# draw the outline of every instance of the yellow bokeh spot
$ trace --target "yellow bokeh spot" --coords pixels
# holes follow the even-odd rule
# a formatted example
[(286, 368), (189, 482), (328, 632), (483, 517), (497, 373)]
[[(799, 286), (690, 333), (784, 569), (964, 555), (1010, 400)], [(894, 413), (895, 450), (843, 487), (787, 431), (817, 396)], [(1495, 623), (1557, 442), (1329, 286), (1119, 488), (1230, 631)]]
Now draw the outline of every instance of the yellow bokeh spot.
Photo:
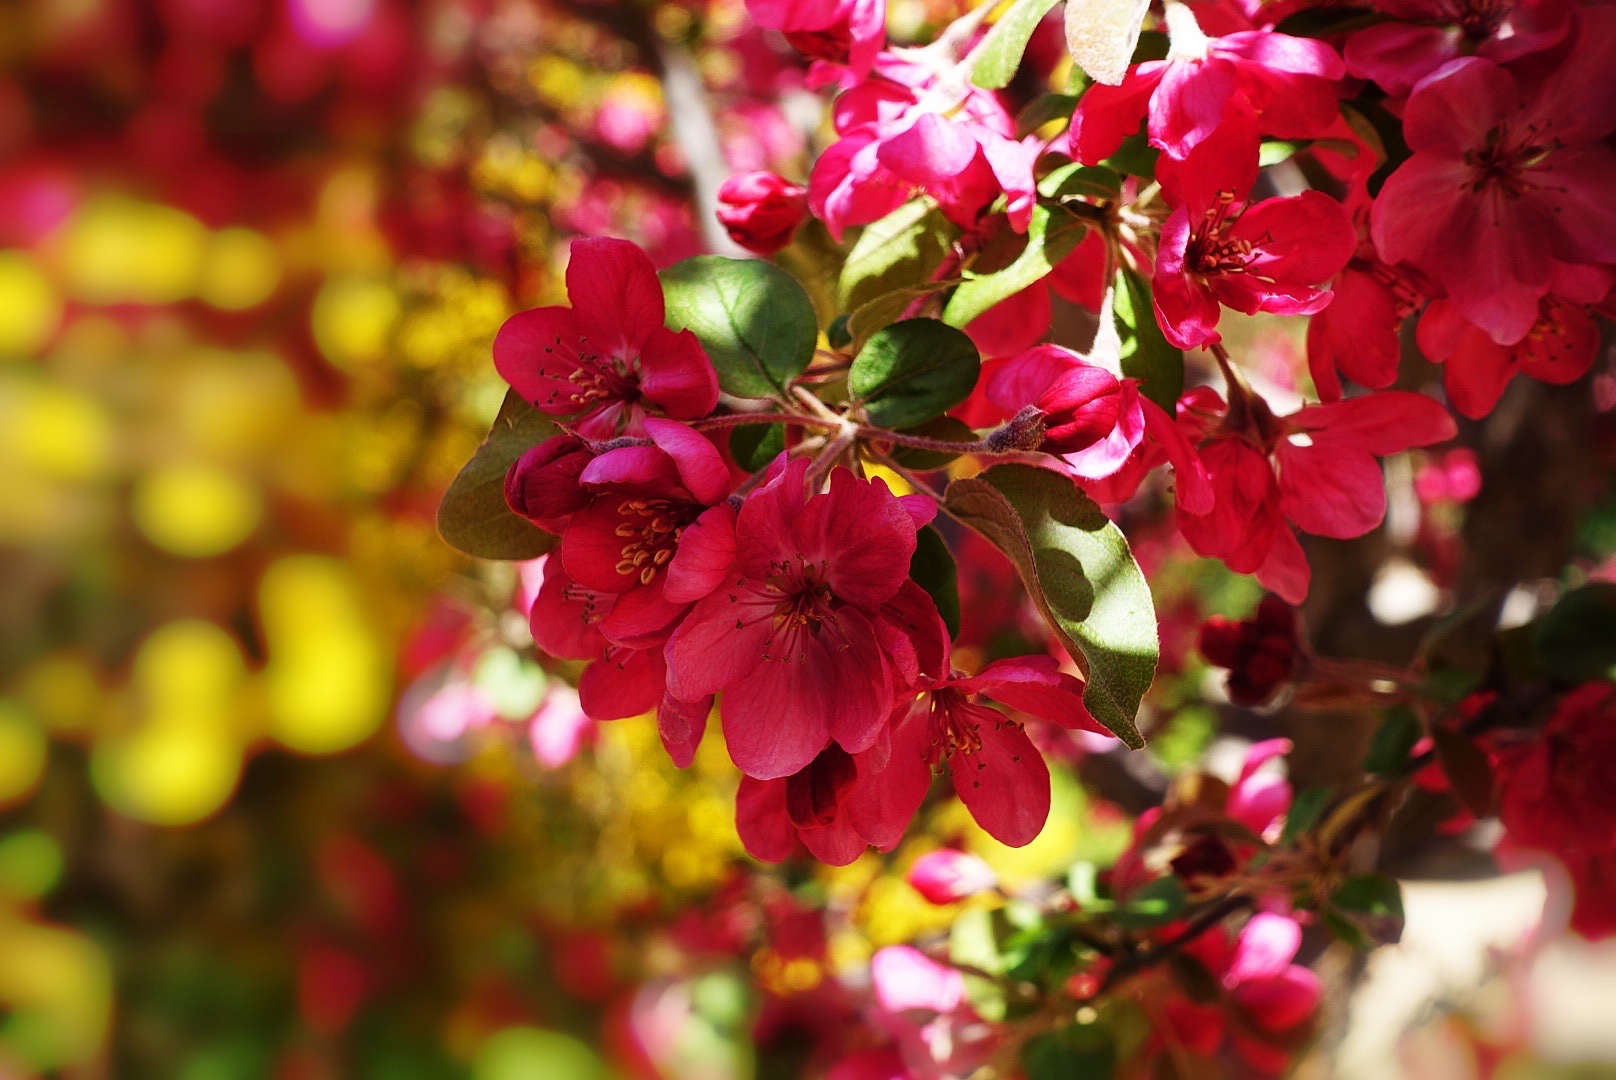
[(191, 216), (171, 207), (113, 196), (93, 198), (66, 224), (62, 242), (62, 264), (68, 290), (75, 299), (94, 304), (120, 303), (169, 304), (191, 297), (197, 288), (209, 238), (206, 228)]
[(865, 463), (864, 468), (866, 476), (872, 479), (879, 478), (883, 480), (888, 488), (894, 495), (901, 496), (912, 494), (914, 489), (902, 476), (887, 466), (877, 464)]
[(208, 242), (198, 290), (201, 298), (212, 306), (228, 310), (244, 310), (261, 304), (273, 293), (280, 280), (281, 272), (279, 256), (274, 244), (260, 233), (247, 228), (233, 227), (215, 232)]
[(325, 283), (316, 297), (311, 315), (313, 335), (322, 354), (336, 367), (347, 371), (363, 363), (380, 359), (385, 353), (394, 327), (401, 313), (401, 305), (397, 295), (387, 284), (362, 278), (336, 278)]
[(235, 788), (241, 765), (241, 749), (234, 733), (173, 717), (152, 723), (129, 737), (98, 747), (92, 761), (97, 788), (108, 803), (133, 818), (158, 825), (184, 825), (197, 822), (223, 806)]
[(0, 461), (9, 460), (51, 479), (79, 481), (97, 478), (106, 470), (111, 456), (113, 432), (105, 411), (96, 400), (68, 388), (40, 385), (24, 385), (14, 397), (8, 393), (0, 397)]
[(235, 475), (206, 465), (190, 464), (166, 467), (147, 474), (134, 487), (131, 510), (136, 526), (154, 545), (173, 554), (196, 558), (214, 556), (237, 546), (250, 535), (262, 516), (262, 500), (256, 488)]
[(333, 753), (354, 746), (371, 735), (382, 722), (389, 704), (390, 670), (386, 651), (361, 607), (357, 585), (344, 562), (321, 556), (304, 555), (284, 558), (268, 568), (259, 586), (260, 611), (269, 659), (264, 673), (271, 735), (289, 747), (307, 753)]
[(245, 663), (238, 642), (223, 628), (201, 619), (181, 619), (166, 624), (146, 637), (137, 654), (132, 669), (133, 684), (149, 704), (153, 714), (167, 718), (196, 719), (208, 726), (225, 726), (214, 722), (219, 715), (231, 708), (245, 676)]
[(49, 340), (59, 326), (62, 313), (62, 300), (54, 286), (37, 265), (26, 253), (14, 251), (0, 252), (0, 357), (19, 357), (33, 355)]
[(47, 745), (44, 732), (34, 719), (14, 702), (0, 701), (0, 807), (18, 802), (32, 791), (42, 777), (47, 757)]

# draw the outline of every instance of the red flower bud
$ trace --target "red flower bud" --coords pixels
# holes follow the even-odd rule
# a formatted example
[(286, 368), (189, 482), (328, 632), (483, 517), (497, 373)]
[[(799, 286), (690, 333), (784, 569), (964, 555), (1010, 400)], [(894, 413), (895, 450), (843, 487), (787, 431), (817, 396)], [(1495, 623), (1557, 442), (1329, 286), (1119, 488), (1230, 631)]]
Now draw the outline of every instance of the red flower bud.
[(998, 882), (997, 874), (981, 859), (954, 849), (940, 849), (924, 854), (914, 862), (907, 876), (908, 883), (930, 903), (940, 905), (954, 903), (995, 887)]
[(1039, 449), (1052, 454), (1064, 454), (1082, 451), (1110, 435), (1119, 422), (1123, 402), (1122, 383), (1104, 368), (1082, 363), (1066, 371), (1045, 390), (1035, 405), (1045, 413), (1044, 441)]
[(737, 244), (758, 254), (771, 255), (787, 245), (808, 213), (807, 188), (792, 184), (771, 172), (757, 171), (730, 176), (719, 188), (717, 218)]
[(507, 474), (504, 487), (506, 501), (513, 511), (552, 533), (559, 533), (567, 517), (586, 506), (591, 494), (580, 487), (578, 477), (593, 457), (580, 440), (572, 435), (559, 434), (528, 450), (514, 463)]
[(1202, 625), (1198, 641), (1198, 649), (1212, 664), (1230, 669), (1226, 688), (1231, 700), (1241, 705), (1256, 705), (1267, 701), (1278, 687), (1294, 674), (1300, 654), (1296, 633), (1294, 609), (1277, 597), (1267, 596), (1250, 619), (1241, 622), (1214, 616)]

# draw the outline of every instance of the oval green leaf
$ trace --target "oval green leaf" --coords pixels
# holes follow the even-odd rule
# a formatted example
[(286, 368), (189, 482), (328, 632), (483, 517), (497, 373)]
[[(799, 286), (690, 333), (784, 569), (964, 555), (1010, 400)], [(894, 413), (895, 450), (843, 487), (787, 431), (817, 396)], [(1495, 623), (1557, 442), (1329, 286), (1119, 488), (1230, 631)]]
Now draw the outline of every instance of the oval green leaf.
[(1032, 599), (1069, 653), (1086, 668), (1085, 703), (1092, 715), (1133, 749), (1145, 745), (1134, 723), (1139, 703), (1152, 682), (1159, 654), (1156, 618), (1149, 588), (1120, 530), (1068, 477), (1032, 465), (998, 464), (977, 477), (955, 480), (946, 490), (944, 509), (996, 545), (1017, 567)]
[(674, 330), (689, 329), (696, 335), (712, 360), (722, 390), (733, 395), (754, 398), (784, 398), (787, 384), (807, 369), (813, 357), (818, 337), (817, 321), (811, 301), (802, 286), (785, 271), (768, 262), (706, 255), (686, 259), (660, 272), (666, 299), (667, 325)]
[(966, 399), (975, 387), (981, 363), (974, 343), (962, 332), (934, 319), (911, 319), (891, 325), (871, 336), (853, 362), (848, 377), (849, 391), (862, 403), (871, 423), (890, 429), (913, 427), (933, 419)]
[(480, 559), (522, 561), (535, 558), (553, 549), (558, 539), (510, 510), (504, 496), (504, 480), (512, 464), (527, 450), (555, 433), (553, 422), (512, 391), (508, 390), (487, 438), (447, 488), (438, 510), (437, 526), (440, 536), (457, 550)]

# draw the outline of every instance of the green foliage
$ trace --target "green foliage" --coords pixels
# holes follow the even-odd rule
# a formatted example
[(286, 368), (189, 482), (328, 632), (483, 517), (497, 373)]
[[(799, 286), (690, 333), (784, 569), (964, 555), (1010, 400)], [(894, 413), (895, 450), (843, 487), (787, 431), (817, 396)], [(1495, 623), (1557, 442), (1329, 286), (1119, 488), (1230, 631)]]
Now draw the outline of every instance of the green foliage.
[(916, 199), (864, 228), (848, 255), (841, 272), (838, 288), (838, 298), (844, 310), (852, 312), (880, 297), (929, 281), (948, 254), (959, 235), (958, 227), (947, 221), (938, 208), (928, 200)]
[(524, 452), (557, 432), (553, 423), (514, 392), (508, 390), (486, 439), (450, 484), (438, 509), (437, 530), (445, 541), (467, 555), (492, 560), (531, 560), (551, 550), (558, 540), (510, 510), (504, 495), (504, 480), (511, 466)]
[(1045, 278), (1059, 262), (1072, 252), (1082, 239), (1087, 227), (1084, 221), (1063, 209), (1040, 204), (1034, 207), (1027, 232), (1025, 247), (1013, 262), (999, 270), (967, 278), (953, 293), (943, 313), (943, 320), (951, 326), (963, 327), (993, 306)]
[(1016, 117), (1016, 132), (1019, 139), (1025, 137), (1051, 121), (1069, 119), (1079, 99), (1077, 94), (1052, 92), (1035, 97)]
[(1183, 391), (1184, 375), (1184, 354), (1165, 339), (1156, 320), (1150, 286), (1139, 274), (1125, 268), (1119, 270), (1114, 281), (1113, 308), (1121, 344), (1121, 365), (1124, 375), (1141, 380), (1141, 392), (1171, 415), (1175, 413), (1177, 400)]
[(1009, 85), (1020, 66), (1027, 44), (1040, 22), (1058, 0), (1015, 0), (1014, 4), (993, 25), (975, 51), (976, 60), (971, 71), (971, 82), (985, 89), (1001, 89)]
[(1121, 195), (1121, 179), (1116, 172), (1103, 166), (1086, 166), (1076, 162), (1072, 162), (1053, 170), (1038, 183), (1038, 191), (1043, 197), (1056, 200), (1068, 197), (1079, 197), (1110, 201), (1119, 199)]
[(1107, 1080), (1115, 1074), (1117, 1053), (1110, 1027), (1102, 1023), (1071, 1023), (1053, 1031), (1043, 1033), (1027, 1041), (1021, 1052), (1021, 1066), (1028, 1080)]
[(1382, 722), (1373, 737), (1363, 763), (1364, 770), (1372, 774), (1385, 775), (1392, 773), (1404, 765), (1413, 747), (1419, 740), (1422, 730), (1418, 717), (1408, 708), (1399, 706), (1385, 711)]
[(1597, 582), (1567, 593), (1534, 625), (1533, 644), (1542, 668), (1556, 678), (1569, 683), (1616, 677), (1616, 584)]
[(1367, 949), (1377, 944), (1395, 944), (1401, 939), (1405, 920), (1400, 887), (1396, 880), (1382, 874), (1361, 874), (1350, 877), (1339, 886), (1330, 898), (1327, 922), (1335, 934), (1355, 947)]
[(1146, 178), (1154, 177), (1155, 165), (1160, 152), (1148, 144), (1148, 137), (1142, 129), (1126, 138), (1120, 148), (1102, 163), (1120, 173)]
[(659, 274), (666, 295), (667, 325), (674, 330), (690, 329), (707, 349), (723, 390), (740, 397), (784, 398), (788, 382), (806, 370), (813, 357), (818, 337), (817, 320), (809, 296), (791, 275), (769, 262), (704, 255), (683, 260)]
[(872, 335), (853, 362), (848, 377), (849, 391), (860, 401), (872, 423), (891, 429), (912, 427), (939, 416), (968, 397), (977, 382), (980, 360), (975, 346), (963, 332), (932, 319), (911, 319), (888, 326)]
[(1088, 680), (1084, 700), (1092, 715), (1132, 748), (1144, 745), (1134, 722), (1139, 703), (1152, 681), (1160, 652), (1152, 596), (1121, 531), (1067, 477), (1034, 466), (1008, 464), (993, 467), (977, 477), (957, 480), (946, 489), (945, 510), (995, 544), (1016, 565), (1032, 599), (1068, 651), (1086, 664)]
[(917, 531), (917, 547), (911, 559), (909, 575), (935, 602), (951, 637), (957, 636), (960, 630), (961, 609), (957, 585), (957, 567), (944, 539), (935, 528), (928, 526)]
[(740, 468), (753, 472), (763, 469), (785, 448), (786, 431), (783, 424), (750, 424), (737, 427), (730, 435), (729, 444), (731, 453)]
[(1286, 845), (1292, 843), (1317, 823), (1334, 798), (1330, 788), (1315, 787), (1305, 789), (1296, 794), (1287, 816), (1280, 843)]
[(1179, 917), (1187, 907), (1188, 899), (1182, 884), (1176, 876), (1168, 875), (1152, 881), (1134, 892), (1115, 911), (1112, 917), (1114, 922), (1125, 929), (1142, 930), (1161, 926)]

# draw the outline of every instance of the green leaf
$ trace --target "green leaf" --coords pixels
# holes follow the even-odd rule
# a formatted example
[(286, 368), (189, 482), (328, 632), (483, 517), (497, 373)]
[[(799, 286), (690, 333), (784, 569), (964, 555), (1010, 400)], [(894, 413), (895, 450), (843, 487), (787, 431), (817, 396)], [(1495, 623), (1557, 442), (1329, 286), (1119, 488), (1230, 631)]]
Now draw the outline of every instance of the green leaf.
[(1120, 84), (1130, 62), (1140, 35), (1144, 18), (1149, 9), (1149, 0), (1068, 0), (1065, 16), (1065, 30), (1068, 47), (1077, 65), (1096, 81), (1110, 85)]
[(712, 359), (722, 390), (737, 396), (757, 398), (784, 397), (786, 384), (807, 369), (814, 355), (818, 336), (817, 321), (811, 301), (799, 283), (782, 269), (768, 262), (707, 255), (688, 258), (659, 273), (666, 295), (667, 325), (674, 330), (691, 329)]
[(1138, 930), (1156, 927), (1176, 919), (1185, 909), (1188, 899), (1182, 884), (1175, 876), (1169, 875), (1157, 879), (1134, 891), (1112, 915), (1113, 920), (1125, 929)]
[(832, 349), (844, 349), (852, 343), (852, 335), (849, 328), (850, 316), (846, 314), (842, 314), (835, 317), (830, 323), (826, 331), (827, 342)]
[(785, 429), (783, 424), (751, 424), (739, 426), (731, 433), (729, 443), (731, 454), (740, 467), (750, 472), (756, 472), (766, 467), (785, 447)]
[(975, 49), (976, 59), (970, 75), (971, 80), (976, 86), (990, 90), (1001, 89), (1009, 85), (1020, 66), (1027, 44), (1041, 21), (1058, 0), (1016, 0), (1012, 7), (998, 19)]
[(1024, 138), (1051, 121), (1068, 119), (1075, 109), (1078, 99), (1078, 94), (1050, 92), (1033, 99), (1016, 117), (1016, 132), (1018, 138)]
[(1318, 821), (1333, 799), (1333, 789), (1322, 787), (1302, 789), (1295, 797), (1288, 813), (1280, 842), (1281, 846), (1291, 844)]
[(1568, 592), (1536, 623), (1533, 633), (1533, 643), (1543, 668), (1551, 675), (1566, 682), (1578, 682), (1616, 677), (1616, 584), (1599, 582)]
[(1289, 159), (1310, 145), (1312, 141), (1307, 139), (1291, 140), (1268, 139), (1261, 143), (1259, 153), (1259, 166), (1265, 167), (1281, 163)]
[(1410, 752), (1421, 736), (1422, 726), (1413, 711), (1402, 706), (1385, 710), (1383, 720), (1372, 739), (1363, 763), (1364, 770), (1375, 775), (1388, 775), (1401, 768), (1408, 759)]
[(855, 311), (872, 300), (928, 280), (944, 261), (959, 236), (959, 229), (945, 218), (935, 204), (918, 198), (864, 228), (847, 257), (839, 279), (838, 298), (844, 310)]
[(1020, 1063), (1027, 1080), (1108, 1080), (1115, 1074), (1117, 1053), (1111, 1033), (1105, 1025), (1098, 1023), (1085, 1024), (1071, 1023), (1062, 1028), (1035, 1036), (1022, 1047)]
[(486, 439), (448, 487), (438, 509), (437, 528), (442, 539), (465, 554), (484, 559), (524, 561), (544, 554), (554, 547), (558, 540), (511, 510), (504, 497), (504, 480), (512, 464), (526, 451), (557, 432), (552, 421), (512, 391), (508, 391)]
[(1144, 745), (1134, 722), (1139, 703), (1151, 683), (1159, 655), (1156, 621), (1150, 590), (1121, 532), (1068, 477), (1027, 464), (997, 465), (978, 476), (954, 481), (945, 492), (945, 510), (990, 540), (1015, 563), (1032, 599), (1069, 653), (1085, 665), (1088, 680), (1084, 700), (1092, 715), (1133, 749)]
[(1124, 374), (1140, 380), (1142, 392), (1171, 416), (1175, 414), (1177, 401), (1183, 390), (1184, 376), (1183, 352), (1168, 343), (1161, 331), (1154, 314), (1150, 286), (1140, 275), (1126, 268), (1119, 270), (1114, 283), (1113, 304), (1121, 345), (1121, 366)]
[(851, 350), (856, 353), (874, 333), (898, 320), (914, 301), (924, 298), (959, 284), (958, 278), (907, 286), (879, 296), (861, 305), (848, 318), (846, 326)]
[[(950, 416), (944, 415), (912, 428), (904, 429), (903, 433), (921, 436), (941, 441), (958, 442), (971, 442), (977, 438), (976, 433), (962, 421)], [(916, 471), (927, 471), (939, 468), (956, 459), (960, 455), (954, 452), (899, 446), (894, 446), (890, 456), (899, 464)]]
[(1146, 133), (1142, 130), (1127, 137), (1117, 151), (1103, 163), (1118, 172), (1145, 178), (1149, 178), (1154, 176), (1156, 162), (1160, 152), (1149, 144)]
[(1040, 281), (1078, 245), (1087, 229), (1083, 220), (1061, 209), (1040, 204), (1034, 207), (1029, 225), (1025, 247), (1015, 260), (1001, 270), (968, 278), (956, 289), (944, 311), (943, 320), (951, 326), (963, 327), (1001, 301)]
[(1055, 169), (1038, 182), (1039, 194), (1046, 198), (1055, 199), (1071, 196), (1113, 201), (1121, 197), (1121, 179), (1116, 172), (1103, 166), (1086, 166), (1076, 162), (1072, 162)]
[(1340, 885), (1330, 898), (1331, 907), (1371, 941), (1380, 944), (1395, 944), (1401, 939), (1405, 920), (1400, 885), (1393, 878), (1380, 874), (1358, 874), (1350, 877)]
[(974, 343), (962, 332), (934, 319), (910, 319), (889, 326), (871, 336), (852, 363), (848, 377), (849, 391), (863, 406), (872, 423), (890, 429), (911, 427), (933, 419), (966, 399), (975, 387), (981, 363)]
[(935, 528), (928, 526), (918, 530), (916, 549), (911, 559), (909, 575), (935, 602), (951, 637), (959, 635), (961, 611), (957, 585), (957, 567), (944, 539)]

